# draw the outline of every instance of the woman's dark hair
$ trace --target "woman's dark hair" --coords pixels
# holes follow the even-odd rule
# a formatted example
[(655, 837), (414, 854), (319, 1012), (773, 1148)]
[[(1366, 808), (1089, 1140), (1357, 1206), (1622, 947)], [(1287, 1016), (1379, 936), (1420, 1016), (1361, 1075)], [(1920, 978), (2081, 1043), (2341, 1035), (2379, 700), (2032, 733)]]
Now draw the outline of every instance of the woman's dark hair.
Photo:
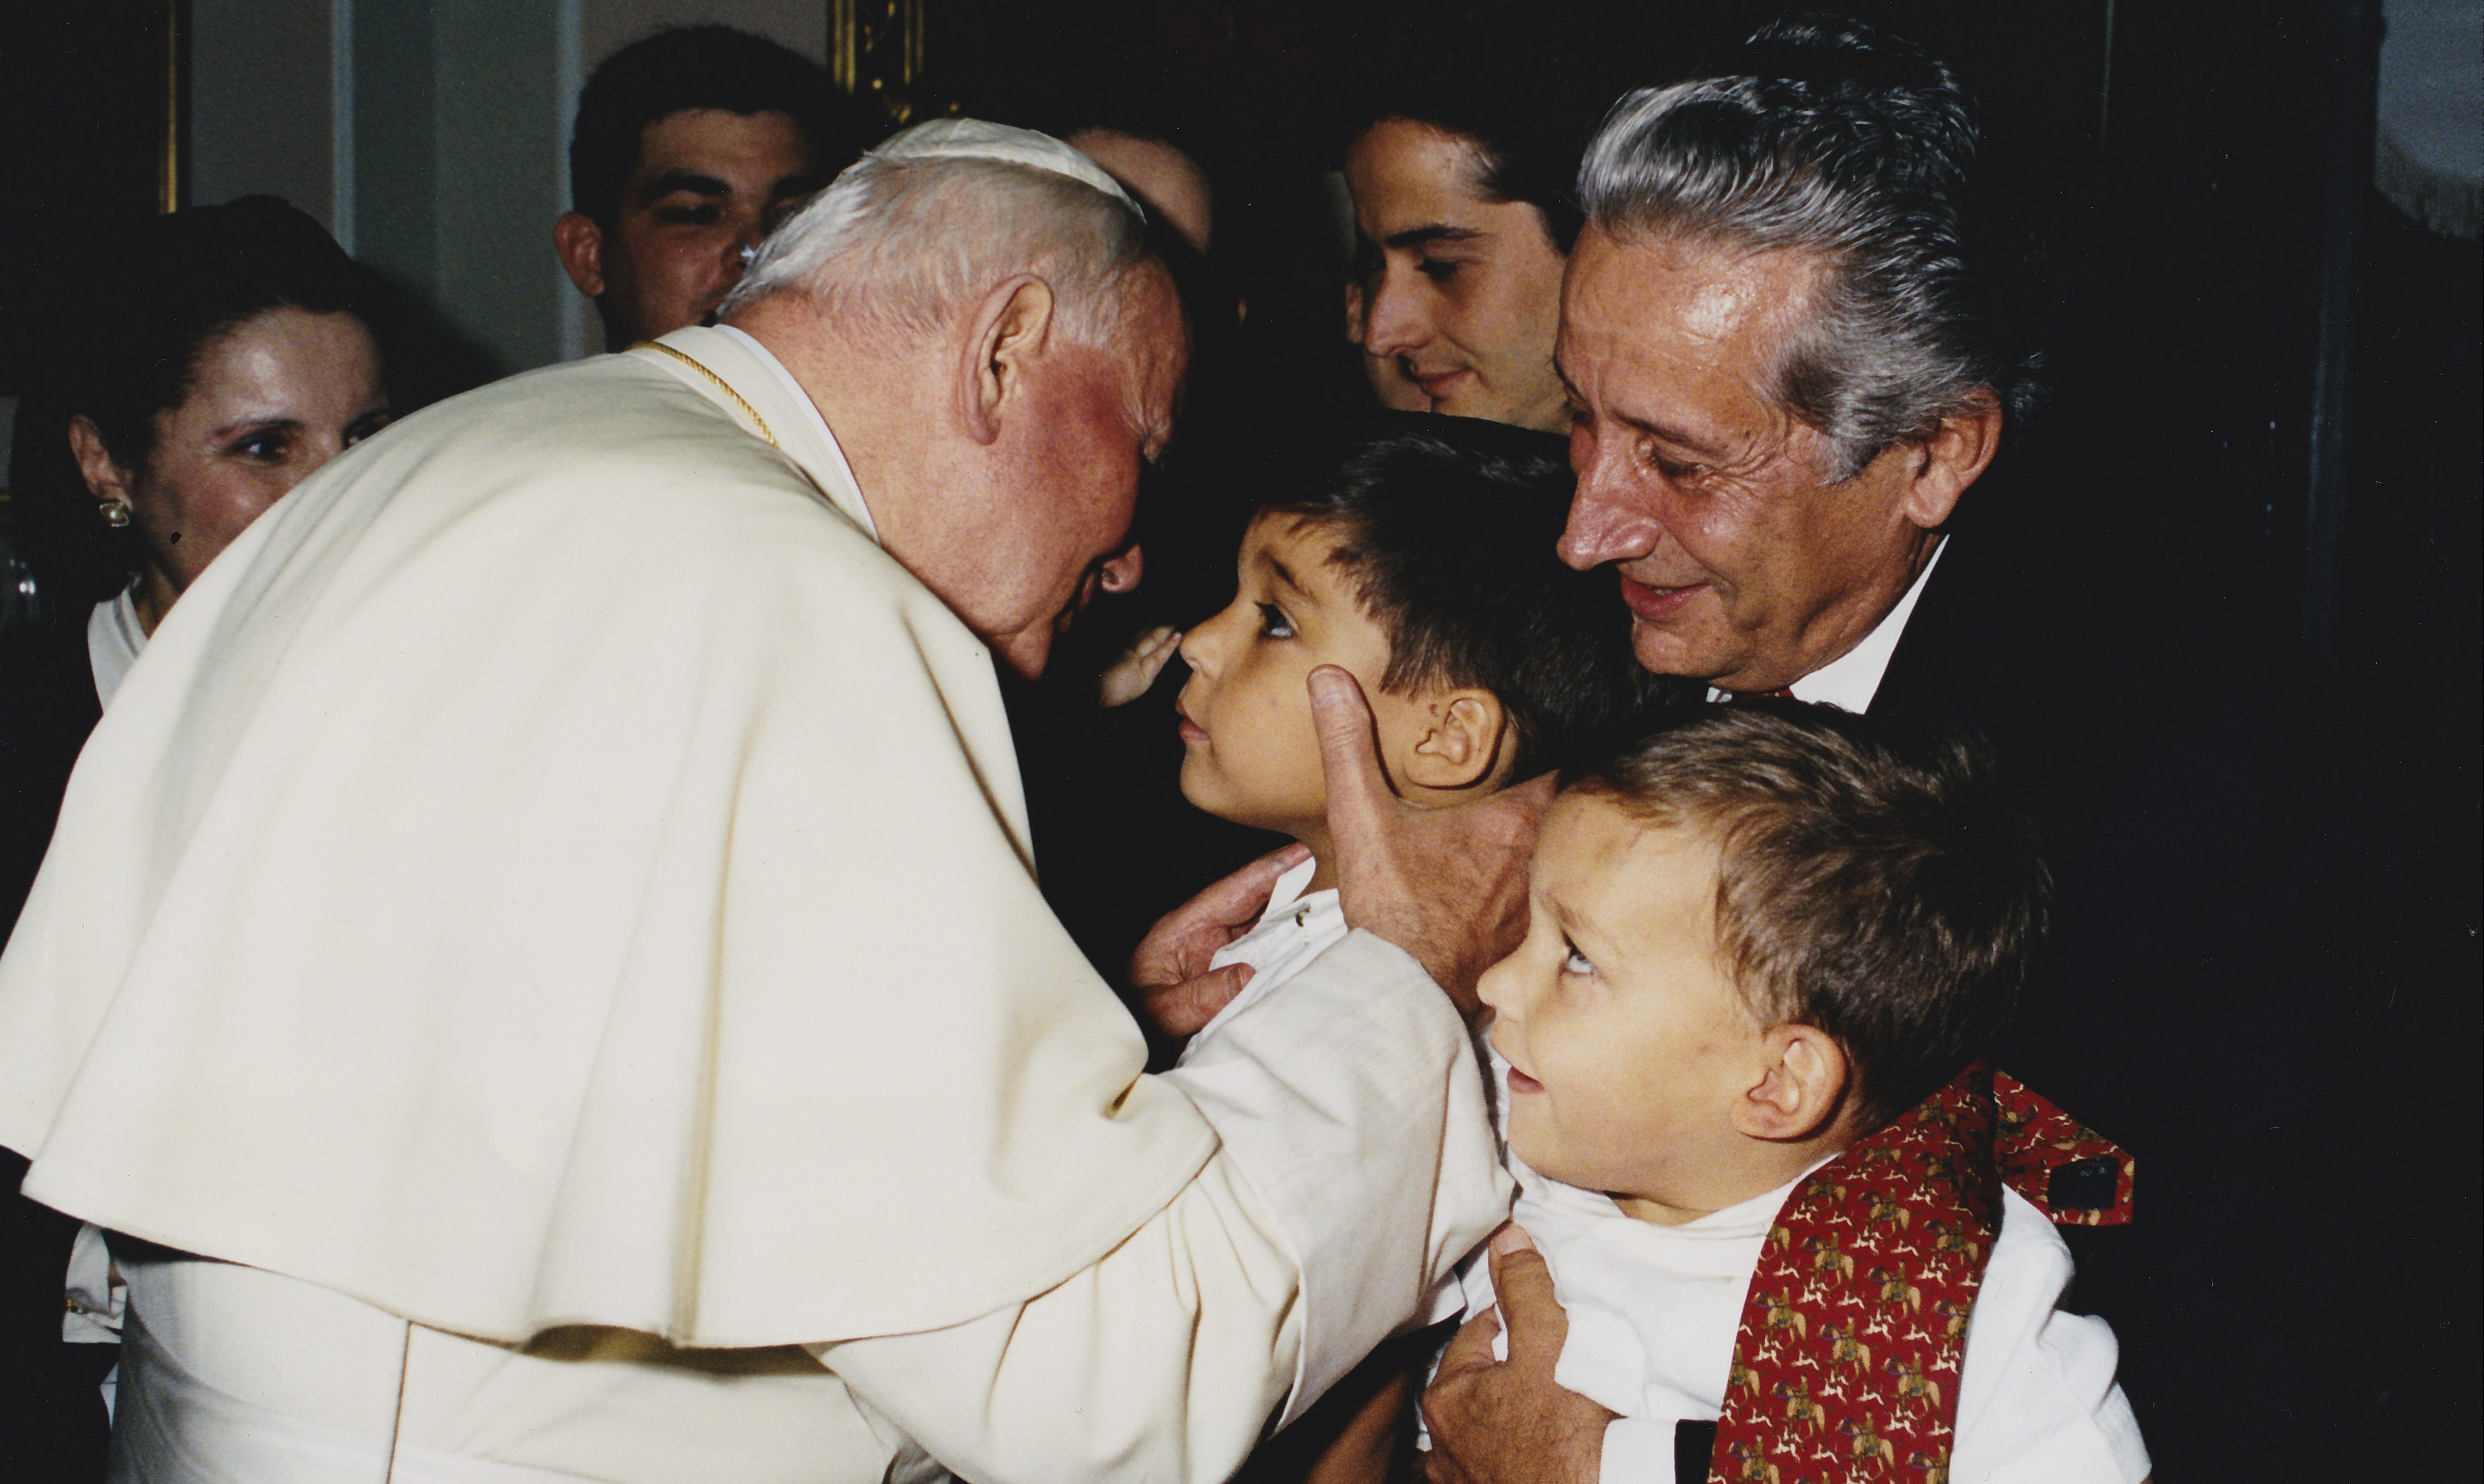
[(213, 340), (257, 315), (278, 308), (354, 314), (367, 326), (375, 324), (375, 284), (312, 218), (275, 197), (256, 196), (149, 219), (102, 248), (81, 275), (85, 285), (60, 297), (75, 310), (44, 337), (49, 352), (18, 411), (10, 472), (15, 545), (49, 601), (100, 602), (126, 584), (145, 560), (136, 529), (104, 525), (70, 453), (67, 429), (77, 415), (91, 419), (117, 462), (142, 470), (154, 454), (157, 415), (178, 407), (191, 393), (200, 355)]

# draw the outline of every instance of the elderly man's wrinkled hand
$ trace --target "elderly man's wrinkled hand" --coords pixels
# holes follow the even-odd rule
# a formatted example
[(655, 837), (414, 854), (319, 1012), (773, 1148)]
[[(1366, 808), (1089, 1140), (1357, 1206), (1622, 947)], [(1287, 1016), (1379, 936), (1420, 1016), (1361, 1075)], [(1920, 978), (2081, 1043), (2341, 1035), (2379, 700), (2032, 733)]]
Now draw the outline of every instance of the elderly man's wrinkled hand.
[(1341, 904), (1348, 926), (1368, 930), (1412, 954), (1470, 1018), (1479, 1010), (1474, 987), (1483, 971), (1515, 949), (1525, 935), (1528, 861), (1540, 821), (1553, 795), (1552, 779), (1543, 777), (1452, 808), (1427, 810), (1409, 805), (1394, 795), (1378, 761), (1371, 712), (1356, 678), (1338, 666), (1321, 666), (1310, 672), (1309, 683), (1327, 779), (1329, 826), (1336, 845)]
[[(1470, 1320), (1449, 1343), (1420, 1405), (1432, 1439), (1425, 1468), (1430, 1484), (1595, 1484), (1601, 1475), (1604, 1433), (1616, 1415), (1555, 1382), (1554, 1371), (1566, 1336), (1567, 1319), (1555, 1297), (1549, 1270), (1523, 1229), (1511, 1224), (1494, 1237), (1490, 1258), (1498, 1310)], [(1508, 1329), (1507, 1360), (1495, 1360), (1492, 1347), (1504, 1319)]]
[(1306, 848), (1296, 843), (1255, 861), (1213, 884), (1157, 922), (1133, 954), (1129, 970), (1141, 1012), (1164, 1034), (1179, 1037), (1197, 1033), (1247, 985), (1253, 969), (1243, 963), (1211, 970), (1212, 956), (1248, 931), (1265, 910), (1280, 877), (1310, 857)]

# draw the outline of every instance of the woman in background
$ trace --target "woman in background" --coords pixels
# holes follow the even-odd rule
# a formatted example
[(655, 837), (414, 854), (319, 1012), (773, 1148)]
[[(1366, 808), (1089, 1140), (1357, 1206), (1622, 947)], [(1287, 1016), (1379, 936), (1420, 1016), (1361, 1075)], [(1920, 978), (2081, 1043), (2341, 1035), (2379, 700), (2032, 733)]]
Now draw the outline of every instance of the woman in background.
[[(11, 470), (15, 544), (46, 609), (45, 619), (0, 635), (0, 938), (14, 924), (43, 854), (77, 752), (141, 650), (188, 586), (247, 526), (306, 476), (390, 420), (368, 278), (308, 215), (269, 196), (154, 218), (102, 253), (53, 339), (47, 379), (19, 407)], [(25, 1161), (0, 1154), (0, 1472), (14, 1480), (100, 1479), (109, 1423), (97, 1383), (117, 1351), (109, 1270), (99, 1243), (80, 1236), (77, 1222), (16, 1196)]]

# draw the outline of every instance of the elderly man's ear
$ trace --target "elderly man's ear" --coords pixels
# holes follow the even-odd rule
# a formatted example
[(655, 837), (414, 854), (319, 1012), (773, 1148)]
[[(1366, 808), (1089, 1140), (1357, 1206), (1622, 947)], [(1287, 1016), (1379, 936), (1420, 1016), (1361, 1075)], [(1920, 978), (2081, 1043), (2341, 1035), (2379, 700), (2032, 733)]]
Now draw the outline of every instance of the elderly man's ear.
[(1022, 273), (1004, 280), (986, 294), (968, 317), (969, 334), (960, 351), (958, 388), (959, 408), (966, 429), (977, 443), (988, 445), (998, 440), (1006, 412), (1026, 393), (1025, 377), (1049, 347), (1057, 312), (1057, 299), (1048, 283)]
[(1901, 508), (1908, 523), (1927, 531), (1948, 523), (1965, 490), (1984, 472), (1996, 453), (2002, 430), (2003, 416), (1997, 397), (1987, 389), (1979, 389), (1964, 410), (1946, 418), (1930, 437), (1908, 449), (1912, 460), (1910, 480)]

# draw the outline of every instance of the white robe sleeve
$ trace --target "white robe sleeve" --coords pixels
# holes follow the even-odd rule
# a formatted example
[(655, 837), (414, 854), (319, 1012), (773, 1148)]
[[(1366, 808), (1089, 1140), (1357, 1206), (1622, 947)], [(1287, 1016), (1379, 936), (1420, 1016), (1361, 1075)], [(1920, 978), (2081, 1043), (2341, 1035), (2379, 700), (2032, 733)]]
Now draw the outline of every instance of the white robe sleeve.
[(1509, 1185), (1495, 1157), (1479, 1075), (1461, 1021), (1414, 960), (1378, 938), (1357, 932), (1199, 1048), (1190, 1066), (1169, 1075), (1217, 1129), (1224, 1146), (1177, 1198), (1105, 1257), (1041, 1296), (943, 1330), (815, 1347), (853, 1391), (949, 1469), (986, 1484), (1021, 1479), (1224, 1479), (1275, 1421), (1290, 1420), (1389, 1334), (1415, 1320), (1430, 1286), (1506, 1214)]

